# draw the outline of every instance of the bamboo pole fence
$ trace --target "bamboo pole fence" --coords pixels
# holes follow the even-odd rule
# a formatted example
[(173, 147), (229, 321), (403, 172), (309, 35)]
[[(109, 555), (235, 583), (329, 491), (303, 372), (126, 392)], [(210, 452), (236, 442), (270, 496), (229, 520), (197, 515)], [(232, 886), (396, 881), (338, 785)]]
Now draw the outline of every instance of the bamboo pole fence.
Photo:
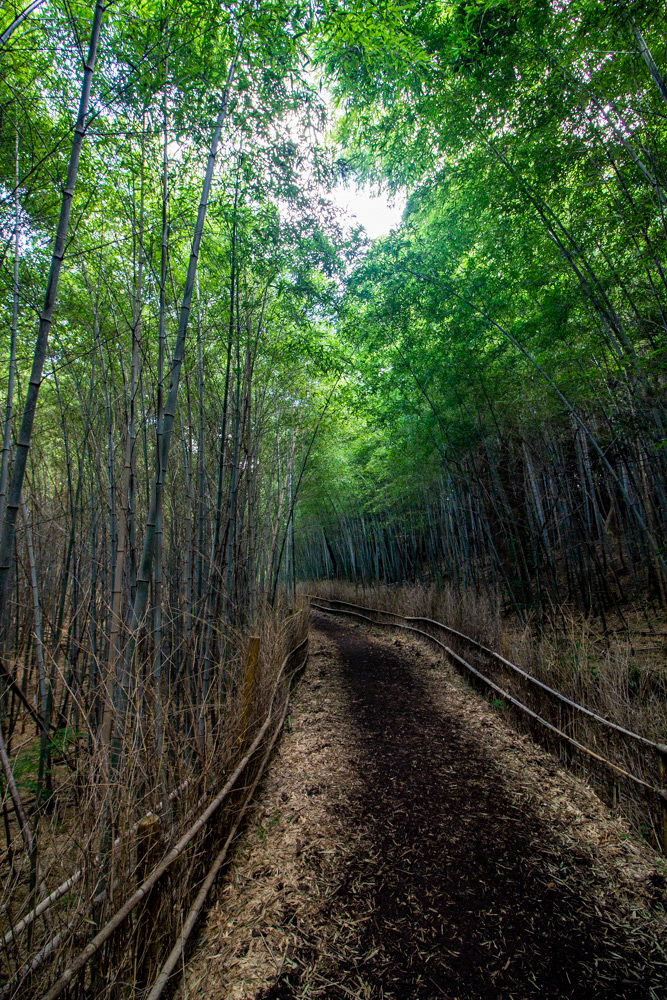
[[(184, 780), (171, 790), (161, 806), (171, 806), (143, 816), (114, 841), (114, 848), (126, 840), (136, 856), (136, 876), (140, 882), (91, 938), (92, 915), (110, 892), (100, 893), (77, 907), (75, 915), (35, 949), (0, 989), (0, 998), (36, 996), (53, 999), (66, 991), (103, 996), (119, 987), (119, 966), (128, 965), (127, 956), (133, 956), (128, 968), (135, 990), (151, 990), (152, 998), (160, 995), (169, 981), (200, 915), (209, 892), (224, 863), (267, 764), (286, 715), (292, 681), (305, 665), (308, 655), (308, 634), (284, 656), (271, 689), (267, 714), (242, 755), (215, 794), (205, 793), (170, 827), (164, 822), (188, 790), (193, 779)], [(97, 885), (100, 875), (81, 867), (0, 937), (5, 951), (41, 917), (49, 918), (54, 905), (80, 883)], [(259, 642), (251, 636), (243, 681), (244, 722), (242, 738), (247, 744), (252, 732), (249, 703), (255, 695)], [(56, 972), (57, 978), (49, 987), (42, 968), (83, 936), (91, 939)], [(178, 866), (179, 859), (188, 866), (204, 863), (196, 893), (182, 897)], [(174, 930), (169, 921), (161, 923), (159, 914), (176, 910), (190, 901), (187, 919)], [(297, 631), (303, 614), (290, 615), (284, 624)], [(165, 854), (165, 847), (183, 827), (184, 821), (190, 823)], [(101, 874), (102, 858), (93, 859)], [(174, 945), (165, 961), (164, 954), (167, 945)], [(34, 976), (41, 971), (42, 975), (37, 983)], [(113, 964), (123, 954), (126, 960)], [(37, 992), (40, 980), (46, 986)], [(204, 861), (215, 852), (211, 862)]]

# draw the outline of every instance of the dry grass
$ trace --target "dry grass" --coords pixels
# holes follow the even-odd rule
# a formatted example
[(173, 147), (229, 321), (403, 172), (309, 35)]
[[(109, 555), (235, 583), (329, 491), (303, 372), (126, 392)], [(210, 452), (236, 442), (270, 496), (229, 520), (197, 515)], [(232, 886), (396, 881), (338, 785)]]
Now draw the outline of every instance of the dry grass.
[[(200, 704), (196, 682), (173, 683), (179, 664), (166, 662), (163, 708), (164, 734), (161, 752), (153, 709), (155, 702), (146, 678), (151, 676), (151, 658), (139, 662), (128, 695), (126, 726), (109, 755), (95, 730), (87, 730), (85, 706), (81, 706), (76, 721), (79, 742), (66, 750), (71, 766), (61, 763), (52, 769), (52, 795), (39, 823), (38, 862), (43, 885), (38, 900), (64, 885), (67, 890), (23, 932), (12, 934), (18, 923), (31, 911), (30, 864), (6, 790), (3, 798), (4, 816), (0, 848), (0, 938), (6, 939), (0, 973), (0, 997), (27, 997), (42, 993), (191, 825), (243, 756), (265, 718), (278, 671), (285, 656), (307, 633), (307, 616), (279, 605), (253, 626), (260, 639), (260, 656), (251, 686), (246, 679), (247, 634), (229, 630), (226, 639), (227, 656), (224, 671), (214, 662), (212, 684), (199, 730)], [(160, 890), (159, 943), (151, 964), (155, 967), (178, 933), (181, 907), (185, 909), (197, 891), (242, 799), (243, 787), (232, 792), (228, 806), (193, 841), (180, 861), (172, 867)], [(126, 921), (87, 970), (81, 984), (88, 988), (93, 968), (97, 977), (93, 992), (102, 998), (110, 988), (116, 997), (134, 995), (140, 955), (135, 946), (139, 916), (137, 911)], [(14, 773), (21, 773), (21, 762), (35, 758), (34, 721), (18, 718), (10, 753)], [(137, 821), (150, 812), (159, 817), (159, 840), (148, 861), (142, 862), (138, 853)], [(34, 775), (30, 769), (22, 776), (20, 791), (28, 808), (31, 802), (25, 791)], [(254, 761), (242, 781), (252, 782)], [(73, 874), (76, 880), (70, 887), (64, 884)]]

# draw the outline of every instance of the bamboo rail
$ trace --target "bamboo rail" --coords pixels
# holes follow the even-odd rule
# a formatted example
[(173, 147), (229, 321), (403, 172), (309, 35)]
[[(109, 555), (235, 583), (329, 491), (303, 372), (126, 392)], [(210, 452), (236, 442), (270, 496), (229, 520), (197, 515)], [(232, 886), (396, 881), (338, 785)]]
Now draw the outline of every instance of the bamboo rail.
[(244, 815), (252, 800), (256, 788), (261, 778), (273, 748), (281, 730), (288, 708), (289, 698), (286, 698), (277, 724), (270, 739), (258, 772), (248, 792), (234, 824), (204, 881), (194, 902), (189, 911), (178, 939), (163, 966), (148, 995), (145, 1000), (157, 1000), (163, 993), (180, 960), (185, 947), (198, 919), (206, 899), (227, 856), (229, 848), (235, 838)]
[(279, 684), (289, 662), (298, 651), (305, 648), (304, 662), (307, 655), (308, 636), (284, 657), (273, 688), (268, 715), (248, 750), (213, 800), (174, 846), (87, 945), (62, 973), (57, 981), (43, 996), (43, 1000), (56, 1000), (111, 936), (124, 922), (136, 906), (143, 901), (176, 859), (181, 855), (194, 838), (206, 825), (228, 796), (263, 740), (273, 715), (275, 698)]
[[(6, 945), (17, 939), (30, 925), (81, 880), (85, 873), (83, 866), (77, 870), (32, 909), (4, 934), (0, 941)], [(159, 815), (164, 808), (166, 802), (160, 801), (155, 809), (155, 813), (149, 812), (133, 823), (131, 827), (122, 834), (114, 839), (113, 848), (117, 847), (125, 840), (137, 832), (142, 821), (155, 815)], [(193, 778), (186, 778), (168, 793), (165, 801), (172, 803), (178, 800), (179, 795), (189, 787), (192, 782)], [(199, 807), (211, 796), (209, 791), (199, 798), (196, 804), (185, 814), (185, 818), (191, 815), (195, 808)], [(280, 633), (284, 630), (289, 622), (298, 617), (303, 612), (299, 610), (285, 619), (280, 627)], [(288, 654), (286, 660), (299, 650), (301, 643)], [(3, 987), (0, 991), (0, 1000), (4, 997), (8, 987)], [(103, 897), (98, 895), (92, 902), (100, 902)], [(0, 669), (4, 666), (0, 659)], [(3, 907), (0, 912), (5, 912)]]
[[(367, 621), (376, 626), (398, 628), (425, 637), (445, 651), (456, 663), (463, 667), (509, 703), (574, 748), (635, 785), (646, 794), (658, 800), (660, 807), (660, 844), (663, 854), (667, 855), (667, 786), (667, 746), (657, 743), (616, 724), (568, 698), (472, 638), (448, 626), (434, 620), (420, 617), (403, 616), (398, 613), (358, 605), (335, 599), (322, 598), (315, 595), (306, 595), (312, 607), (325, 612), (347, 615)], [(658, 770), (661, 787), (655, 786), (628, 771), (581, 743), (530, 708), (497, 684), (436, 637), (421, 629), (395, 621), (388, 622), (369, 617), (364, 611), (408, 622), (426, 623), (453, 634), (494, 658), (526, 680), (540, 688), (561, 702), (628, 739), (635, 741), (654, 750), (657, 754)], [(343, 607), (327, 607), (324, 603), (338, 605)]]
[[(299, 664), (293, 668), (292, 673), (304, 666), (308, 653), (308, 635), (284, 656), (272, 689), (267, 716), (248, 749), (214, 798), (168, 853), (145, 876), (141, 884), (122, 905), (98, 933), (62, 972), (57, 982), (44, 994), (44, 998), (53, 998), (60, 995), (132, 912), (148, 895), (171, 865), (183, 852), (227, 799), (259, 748), (276, 713), (276, 696), (281, 682), (295, 656), (301, 653)], [(18, 985), (16, 980), (34, 972), (60, 948), (69, 935), (75, 931), (85, 917), (84, 913), (79, 913), (62, 928), (57, 935), (43, 945), (0, 991), (0, 998), (9, 994)], [(46, 897), (20, 921), (4, 935), (5, 947), (84, 877), (84, 869), (79, 869)], [(279, 734), (289, 701), (289, 690), (280, 713), (280, 721), (271, 736), (257, 775), (234, 821), (232, 830), (214, 863), (215, 873), (219, 870), (267, 762), (272, 748)], [(142, 822), (155, 816), (147, 814), (120, 837), (116, 838), (115, 844), (137, 832)], [(175, 798), (191, 783), (187, 779), (169, 793), (168, 800)], [(210, 797), (210, 793), (201, 797), (197, 803), (199, 807)], [(203, 905), (200, 891), (195, 901), (199, 903), (197, 915)], [(184, 929), (180, 932), (179, 941), (184, 944)], [(209, 889), (214, 877), (205, 881)]]

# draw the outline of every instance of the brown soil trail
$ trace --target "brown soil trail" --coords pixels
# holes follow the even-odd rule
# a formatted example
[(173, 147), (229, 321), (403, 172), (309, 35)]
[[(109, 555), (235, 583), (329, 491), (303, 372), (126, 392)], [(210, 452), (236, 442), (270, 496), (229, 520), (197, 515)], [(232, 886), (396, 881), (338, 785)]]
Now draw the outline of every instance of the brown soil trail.
[[(435, 659), (410, 642), (371, 636), (369, 630), (328, 616), (315, 616), (323, 647), (334, 651), (318, 679), (336, 703), (335, 682), (348, 718), (335, 724), (341, 742), (332, 752), (348, 753), (354, 773), (343, 796), (323, 782), (324, 808), (334, 815), (328, 866), (322, 866), (321, 853), (296, 850), (299, 885), (311, 898), (292, 908), (283, 959), (261, 988), (237, 995), (249, 1000), (318, 997), (411, 1000), (553, 997), (659, 998), (665, 995), (667, 968), (659, 942), (664, 883), (648, 852), (617, 839), (619, 828), (588, 791), (525, 738), (514, 735), (481, 699), (434, 665)], [(556, 815), (541, 799), (570, 791), (581, 802)], [(597, 845), (575, 830), (597, 824), (608, 831)], [(300, 778), (307, 782), (329, 772), (304, 762)], [(326, 703), (315, 710), (306, 728), (326, 724)], [(281, 839), (288, 835), (288, 822), (273, 843), (278, 875)], [(323, 793), (319, 785), (309, 785), (307, 800)], [(211, 983), (206, 996), (229, 996)], [(336, 842), (348, 838), (352, 847), (341, 851)], [(535, 767), (545, 780), (535, 781)], [(269, 863), (272, 844), (265, 844)]]

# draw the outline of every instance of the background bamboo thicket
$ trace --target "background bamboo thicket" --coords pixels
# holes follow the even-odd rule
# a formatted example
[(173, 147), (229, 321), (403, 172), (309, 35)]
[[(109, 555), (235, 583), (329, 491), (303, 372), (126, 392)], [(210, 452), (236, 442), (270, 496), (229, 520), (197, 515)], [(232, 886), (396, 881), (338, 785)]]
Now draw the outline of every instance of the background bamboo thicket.
[(666, 543), (667, 497), (665, 490), (665, 449), (656, 447), (655, 436), (635, 412), (634, 428), (627, 430), (632, 414), (617, 413), (596, 431), (595, 443), (604, 450), (604, 462), (576, 422), (523, 429), (504, 438), (492, 433), (431, 484), (414, 490), (407, 503), (398, 499), (387, 509), (360, 514), (345, 509), (303, 523), (299, 541), (304, 577), (340, 578), (383, 585), (408, 580), (447, 581), (502, 604), (522, 621), (530, 610), (557, 617), (556, 609), (566, 605), (623, 625), (625, 608), (636, 601), (648, 619), (667, 606), (667, 575), (662, 554)]

